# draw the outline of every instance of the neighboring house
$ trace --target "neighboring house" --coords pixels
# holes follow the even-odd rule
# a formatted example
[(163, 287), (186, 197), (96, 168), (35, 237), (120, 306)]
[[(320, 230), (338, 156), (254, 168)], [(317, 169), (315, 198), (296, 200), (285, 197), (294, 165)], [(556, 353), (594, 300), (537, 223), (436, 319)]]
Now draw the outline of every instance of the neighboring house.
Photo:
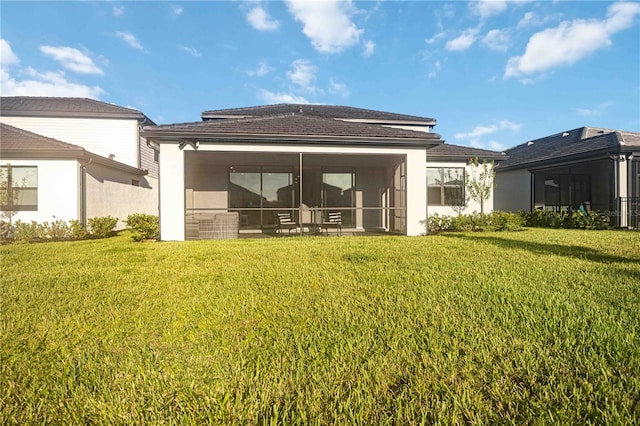
[[(0, 120), (2, 131), (0, 138), (0, 164), (7, 175), (9, 164), (13, 170), (28, 173), (30, 185), (37, 181), (37, 198), (19, 208), (14, 220), (51, 221), (53, 217), (64, 220), (76, 219), (84, 222), (90, 217), (111, 215), (123, 220), (131, 213), (143, 213), (158, 214), (158, 150), (140, 136), (140, 127), (154, 123), (139, 111), (84, 98), (2, 97), (0, 101)], [(14, 184), (20, 185), (16, 177), (12, 175)]]
[[(503, 154), (452, 146), (444, 147), (439, 135), (431, 132), (436, 119), (340, 106), (280, 104), (245, 108), (205, 111), (200, 122), (143, 127), (142, 135), (160, 147), (160, 216), (161, 238), (165, 240), (203, 239), (201, 231), (217, 213), (236, 212), (241, 232), (269, 232), (274, 229), (277, 212), (289, 212), (302, 228), (326, 221), (329, 212), (342, 212), (342, 229), (399, 233), (416, 236), (425, 232), (424, 223), (427, 216), (427, 177), (429, 152), (435, 148), (433, 168), (460, 171), (463, 179), (467, 160), (472, 157), (503, 158)], [(464, 187), (463, 181), (442, 183), (441, 187), (450, 186)], [(438, 199), (438, 205), (447, 204), (448, 189), (444, 188), (444, 199)]]
[(506, 151), (508, 158), (497, 167), (495, 205), (497, 209), (511, 211), (540, 209), (566, 211), (589, 205), (591, 209), (606, 212), (618, 227), (639, 228), (640, 172), (640, 133), (627, 132), (590, 127), (582, 127), (524, 143)]

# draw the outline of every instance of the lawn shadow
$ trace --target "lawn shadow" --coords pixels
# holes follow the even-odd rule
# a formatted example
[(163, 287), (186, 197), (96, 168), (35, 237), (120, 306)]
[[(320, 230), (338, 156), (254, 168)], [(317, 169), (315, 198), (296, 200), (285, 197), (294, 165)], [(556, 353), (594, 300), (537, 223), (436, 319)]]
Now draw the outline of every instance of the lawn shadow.
[(502, 238), (496, 236), (478, 235), (471, 236), (462, 234), (449, 233), (440, 235), (444, 237), (461, 239), (472, 241), (485, 241), (505, 249), (517, 249), (526, 250), (536, 254), (547, 255), (552, 254), (566, 257), (589, 260), (589, 261), (607, 264), (614, 263), (625, 263), (640, 264), (640, 258), (617, 256), (606, 254), (594, 249), (582, 246), (554, 244), (538, 242), (525, 241)]

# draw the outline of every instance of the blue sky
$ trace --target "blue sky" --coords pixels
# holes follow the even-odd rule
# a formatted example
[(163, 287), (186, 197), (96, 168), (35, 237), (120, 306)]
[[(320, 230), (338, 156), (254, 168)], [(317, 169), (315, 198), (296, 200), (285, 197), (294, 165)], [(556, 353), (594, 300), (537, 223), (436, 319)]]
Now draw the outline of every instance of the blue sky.
[(535, 138), (586, 125), (640, 132), (640, 2), (549, 1), (401, 2), (300, 1), (136, 2), (19, 2), (1, 1), (0, 54), (2, 95), (61, 96), (89, 97), (140, 110), (159, 124), (200, 120), (202, 110), (280, 103), (313, 103), (346, 105), (437, 118), (436, 130), (448, 143), (500, 150)]

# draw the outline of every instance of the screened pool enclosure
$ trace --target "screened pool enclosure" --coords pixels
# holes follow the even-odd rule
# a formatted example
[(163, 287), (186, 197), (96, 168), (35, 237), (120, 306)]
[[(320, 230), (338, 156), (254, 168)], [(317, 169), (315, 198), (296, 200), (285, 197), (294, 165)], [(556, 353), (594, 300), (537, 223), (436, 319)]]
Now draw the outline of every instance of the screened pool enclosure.
[(343, 229), (355, 232), (368, 231), (404, 233), (406, 225), (406, 155), (372, 154), (339, 154), (236, 152), (194, 152), (185, 152), (185, 209), (186, 239), (197, 239), (206, 238), (199, 234), (199, 224), (220, 213), (235, 213), (240, 232), (273, 233), (275, 226), (277, 213), (289, 212), (297, 225), (295, 232), (316, 232), (331, 212), (341, 212)]

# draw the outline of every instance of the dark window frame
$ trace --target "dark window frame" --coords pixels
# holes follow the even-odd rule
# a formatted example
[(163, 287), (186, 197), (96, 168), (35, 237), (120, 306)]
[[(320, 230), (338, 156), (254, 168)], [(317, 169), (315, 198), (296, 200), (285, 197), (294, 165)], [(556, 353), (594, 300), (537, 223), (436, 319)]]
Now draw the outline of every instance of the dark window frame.
[[(0, 205), (0, 211), (11, 211), (15, 212), (20, 211), (38, 211), (38, 166), (28, 166), (24, 165), (16, 166), (7, 164), (0, 167), (3, 171), (0, 175), (4, 179), (0, 184), (0, 191), (7, 191), (6, 197), (7, 203)], [(14, 169), (34, 169), (35, 173), (35, 186), (29, 186), (17, 184), (13, 181)], [(16, 191), (35, 191), (35, 204), (21, 204), (12, 202), (20, 195), (13, 193)]]

